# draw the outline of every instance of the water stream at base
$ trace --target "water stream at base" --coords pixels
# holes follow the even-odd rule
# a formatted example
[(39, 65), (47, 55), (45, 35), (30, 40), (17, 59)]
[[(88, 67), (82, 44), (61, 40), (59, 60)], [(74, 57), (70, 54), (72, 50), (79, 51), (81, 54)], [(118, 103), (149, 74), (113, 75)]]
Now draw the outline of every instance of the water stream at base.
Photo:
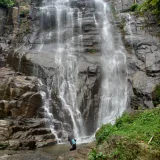
[[(73, 132), (74, 137), (78, 139), (78, 143), (87, 142), (92, 141), (95, 135), (88, 137), (81, 112), (77, 102), (78, 96), (77, 98), (78, 68), (78, 55), (83, 53), (83, 33), (82, 29), (84, 16), (83, 18), (83, 9), (81, 10), (77, 7), (71, 7), (70, 4), (72, 0), (43, 0), (43, 5), (40, 9), (41, 17), (41, 26), (42, 34), (47, 35), (41, 39), (41, 44), (38, 49), (38, 52), (53, 52), (57, 71), (55, 76), (48, 80), (52, 82), (48, 84), (48, 96), (45, 100), (45, 107), (47, 110), (47, 115), (50, 119), (54, 118), (54, 117), (50, 110), (50, 102), (51, 98), (52, 90), (56, 88), (56, 93), (61, 102), (61, 108), (64, 113), (67, 113), (70, 118), (72, 124)], [(95, 0), (90, 3), (95, 3), (95, 14), (92, 14), (97, 30), (101, 26), (101, 30), (100, 35), (102, 44), (101, 45), (102, 59), (101, 57), (102, 71), (101, 100), (99, 108), (99, 115), (97, 120), (98, 122), (97, 128), (106, 123), (114, 123), (117, 117), (121, 116), (124, 111), (126, 107), (127, 99), (127, 80), (126, 59), (124, 49), (120, 43), (115, 42), (112, 32), (113, 32), (113, 26), (110, 21), (111, 13), (108, 4), (102, 0)], [(51, 125), (52, 130), (54, 133), (54, 126)], [(75, 26), (77, 31), (75, 35)], [(78, 47), (75, 47), (75, 44), (78, 44)], [(43, 40), (46, 39), (47, 43)], [(45, 97), (45, 95), (41, 94)]]

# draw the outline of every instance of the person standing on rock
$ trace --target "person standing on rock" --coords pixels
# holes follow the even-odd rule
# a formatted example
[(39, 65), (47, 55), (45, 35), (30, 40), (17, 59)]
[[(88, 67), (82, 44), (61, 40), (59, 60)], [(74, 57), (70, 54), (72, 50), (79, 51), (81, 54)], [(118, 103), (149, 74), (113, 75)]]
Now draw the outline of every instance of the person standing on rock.
[(76, 139), (72, 138), (69, 136), (68, 135), (68, 140), (70, 143), (72, 147), (70, 150), (71, 151), (76, 150)]

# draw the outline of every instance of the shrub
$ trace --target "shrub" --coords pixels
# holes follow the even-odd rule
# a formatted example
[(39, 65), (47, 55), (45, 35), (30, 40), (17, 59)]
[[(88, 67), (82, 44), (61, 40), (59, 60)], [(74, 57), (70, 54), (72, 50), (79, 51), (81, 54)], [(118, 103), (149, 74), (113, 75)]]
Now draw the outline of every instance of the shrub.
[(139, 5), (138, 10), (142, 13), (148, 13), (150, 15), (154, 15), (157, 19), (159, 24), (160, 20), (159, 22), (160, 10), (160, 0), (145, 0), (143, 4)]
[(96, 140), (98, 144), (101, 143), (108, 138), (110, 134), (114, 131), (114, 126), (110, 125), (112, 124), (106, 124), (108, 125), (104, 125), (97, 131), (96, 136)]
[(138, 9), (138, 5), (139, 4), (135, 3), (130, 7), (130, 10), (134, 12), (135, 11)]
[(92, 149), (92, 150), (88, 155), (88, 159), (91, 160), (105, 160), (106, 159), (106, 155), (101, 152), (97, 152), (97, 150), (96, 149)]
[(0, 0), (0, 6), (8, 8), (14, 6), (15, 3), (14, 0)]

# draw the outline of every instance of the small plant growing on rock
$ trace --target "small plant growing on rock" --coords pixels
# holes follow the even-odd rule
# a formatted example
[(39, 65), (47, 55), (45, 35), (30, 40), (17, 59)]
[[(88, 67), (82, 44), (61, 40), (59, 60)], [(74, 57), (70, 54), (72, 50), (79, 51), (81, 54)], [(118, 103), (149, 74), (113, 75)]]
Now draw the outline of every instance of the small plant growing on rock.
[(130, 8), (131, 11), (133, 12), (138, 10), (138, 4), (136, 3), (134, 3)]
[(90, 52), (91, 53), (93, 54), (97, 52), (96, 51), (95, 49), (91, 49)]
[(0, 143), (0, 150), (4, 150), (5, 149), (8, 147), (8, 143)]

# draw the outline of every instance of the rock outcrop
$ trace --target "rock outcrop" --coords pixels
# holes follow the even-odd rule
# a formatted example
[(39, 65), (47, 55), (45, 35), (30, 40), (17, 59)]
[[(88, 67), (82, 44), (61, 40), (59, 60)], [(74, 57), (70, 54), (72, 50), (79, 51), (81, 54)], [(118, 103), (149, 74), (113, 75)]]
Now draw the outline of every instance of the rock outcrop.
[(43, 97), (40, 91), (41, 85), (42, 87), (42, 82), (38, 78), (21, 75), (8, 68), (0, 68), (0, 76), (1, 78), (0, 85), (0, 130), (1, 128), (0, 135), (0, 145), (2, 149), (6, 149), (5, 148), (13, 150), (26, 149), (32, 149), (55, 144), (57, 143), (56, 137), (49, 127), (51, 123), (49, 118), (45, 118), (45, 112), (42, 113), (42, 109), (44, 104)]
[[(139, 107), (144, 108), (151, 108), (155, 106), (153, 106), (152, 93), (156, 87), (160, 82), (160, 49), (159, 39), (156, 35), (156, 34), (159, 29), (155, 22), (148, 20), (149, 29), (147, 26), (146, 22), (145, 17), (138, 17), (133, 13), (122, 13), (121, 16), (124, 21), (124, 41), (128, 49), (128, 53), (130, 54), (127, 55), (128, 63), (129, 81), (132, 87), (131, 96), (131, 107), (135, 109)], [(153, 28), (157, 28), (156, 30)]]
[[(51, 17), (41, 12), (39, 7), (42, 5), (42, 1), (35, 0), (35, 1), (26, 0), (26, 1), (17, 0), (18, 5), (9, 10), (8, 15), (5, 9), (0, 8), (0, 120), (0, 143), (2, 147), (15, 150), (22, 149), (31, 149), (44, 146), (51, 145), (56, 143), (56, 136), (50, 128), (54, 128), (57, 134), (58, 138), (66, 138), (68, 133), (72, 132), (73, 123), (68, 110), (63, 108), (62, 100), (58, 93), (58, 84), (62, 82), (63, 77), (61, 74), (67, 66), (66, 57), (63, 57), (63, 66), (61, 69), (56, 63), (56, 49), (53, 49), (54, 42), (57, 41), (57, 33), (53, 32), (56, 27), (55, 8), (51, 8)], [(146, 25), (145, 17), (141, 17), (126, 11), (129, 11), (133, 1), (121, 0), (122, 1), (115, 0), (113, 4), (115, 8), (116, 20), (113, 26), (116, 28), (115, 40), (122, 30), (122, 38), (127, 51), (128, 81), (129, 87), (130, 106), (132, 109), (145, 108), (150, 108), (154, 107), (153, 102), (153, 95), (156, 85), (160, 83), (160, 47), (159, 38), (156, 33), (160, 30), (152, 19), (148, 19), (148, 24)], [(94, 7), (93, 2), (80, 0), (78, 1), (73, 0), (70, 4), (73, 8), (76, 6), (79, 14), (72, 14), (75, 19), (73, 39), (74, 39), (73, 45), (76, 61), (78, 67), (73, 70), (69, 69), (65, 76), (67, 76), (77, 69), (76, 85), (77, 99), (77, 105), (80, 110), (86, 126), (88, 126), (86, 131), (88, 134), (92, 133), (96, 130), (98, 113), (100, 102), (100, 91), (102, 75), (100, 64), (101, 50), (101, 42), (99, 38), (100, 28), (96, 26), (96, 18), (100, 20), (99, 14), (94, 15)], [(67, 30), (64, 30), (61, 36), (64, 36), (65, 41), (67, 38)], [(74, 113), (74, 117), (79, 116), (79, 113)], [(52, 107), (46, 109), (46, 104)], [(8, 66), (12, 67), (14, 70), (7, 68)], [(81, 30), (77, 27), (81, 25)], [(82, 35), (78, 37), (80, 31)], [(79, 23), (75, 20), (80, 19)], [(49, 33), (47, 31), (53, 28)], [(45, 50), (41, 50), (43, 46)], [(142, 1), (138, 0), (139, 4)]]
[[(121, 2), (115, 1), (114, 5), (118, 14), (118, 18), (121, 19), (120, 26), (121, 26), (124, 43), (128, 52), (127, 56), (128, 74), (129, 87), (130, 97), (130, 104), (131, 108), (135, 109), (142, 108), (150, 108), (154, 107), (152, 93), (160, 82), (160, 47), (159, 38), (157, 34), (160, 30), (155, 21), (152, 17), (148, 17), (142, 16), (130, 11), (131, 6), (135, 3), (132, 1), (128, 1), (122, 0)], [(136, 3), (142, 3), (141, 0)]]
[[(71, 132), (72, 123), (71, 118), (67, 115), (69, 114), (68, 110), (63, 110), (62, 103), (57, 93), (57, 86), (58, 84), (57, 79), (59, 79), (61, 70), (56, 64), (55, 59), (54, 49), (52, 46), (56, 42), (57, 34), (54, 30), (56, 25), (56, 12), (54, 7), (50, 8), (49, 12), (53, 14), (51, 18), (45, 14), (40, 9), (37, 9), (41, 3), (38, 4), (36, 0), (32, 4), (23, 6), (19, 5), (21, 7), (14, 7), (13, 11), (17, 13), (12, 14), (13, 19), (14, 33), (12, 37), (12, 47), (9, 51), (8, 57), (7, 61), (11, 67), (13, 67), (16, 71), (24, 73), (27, 75), (39, 77), (46, 84), (50, 87), (52, 79), (55, 79), (51, 89), (52, 91), (52, 99), (49, 104), (52, 105), (52, 112), (55, 118), (66, 124), (67, 122), (70, 126), (64, 128)], [(85, 1), (71, 1), (71, 7), (79, 9), (85, 18), (83, 18), (81, 24), (75, 23), (74, 29), (74, 33), (73, 37), (75, 40), (73, 46), (77, 55), (78, 71), (78, 82), (77, 87), (78, 107), (79, 107), (83, 117), (85, 119), (84, 123), (88, 126), (88, 132), (93, 132), (96, 128), (96, 122), (100, 98), (99, 95), (99, 90), (101, 83), (100, 55), (100, 49), (101, 47), (99, 37), (99, 30), (95, 24), (95, 20), (93, 14), (93, 2)], [(80, 31), (78, 27), (81, 25), (82, 38), (81, 43), (84, 47), (80, 46), (79, 39), (78, 35)], [(31, 8), (27, 14), (25, 10), (26, 16), (21, 16), (22, 9), (27, 10)], [(50, 28), (54, 29), (50, 33), (50, 35), (46, 34), (46, 30)], [(17, 22), (15, 17), (19, 17), (21, 19), (21, 23)], [(25, 26), (29, 26), (29, 32), (23, 32), (26, 30)], [(80, 15), (75, 14), (73, 18), (76, 20)], [(63, 34), (65, 40), (67, 36), (67, 30)], [(43, 51), (40, 50), (42, 46), (45, 47)], [(86, 7), (87, 11), (85, 9), (83, 12), (83, 7)], [(94, 125), (89, 125), (94, 121)], [(51, 22), (49, 26), (48, 20)], [(53, 49), (49, 51), (48, 48)], [(16, 49), (13, 47), (16, 46)], [(65, 61), (64, 66), (65, 68)]]

